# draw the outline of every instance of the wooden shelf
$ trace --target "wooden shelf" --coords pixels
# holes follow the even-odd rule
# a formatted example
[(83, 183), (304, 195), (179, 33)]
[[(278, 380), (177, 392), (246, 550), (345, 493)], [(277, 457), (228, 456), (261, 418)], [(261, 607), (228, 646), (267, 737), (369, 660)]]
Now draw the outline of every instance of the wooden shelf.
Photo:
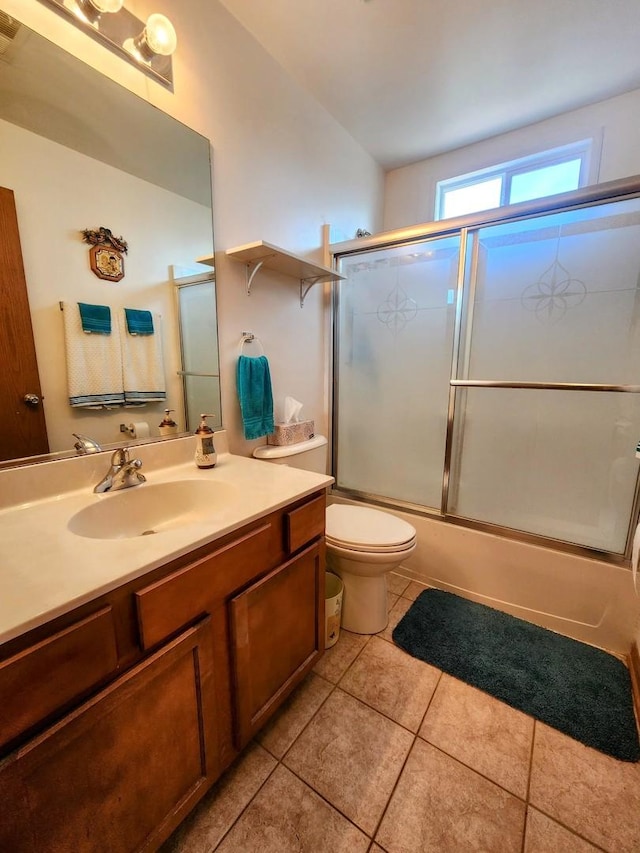
[(272, 270), (300, 280), (300, 305), (303, 306), (305, 297), (315, 283), (342, 280), (346, 277), (332, 269), (316, 264), (278, 247), (263, 241), (253, 243), (226, 250), (226, 255), (233, 259), (246, 264), (247, 268), (247, 292), (250, 296), (252, 282), (259, 269), (263, 268)]

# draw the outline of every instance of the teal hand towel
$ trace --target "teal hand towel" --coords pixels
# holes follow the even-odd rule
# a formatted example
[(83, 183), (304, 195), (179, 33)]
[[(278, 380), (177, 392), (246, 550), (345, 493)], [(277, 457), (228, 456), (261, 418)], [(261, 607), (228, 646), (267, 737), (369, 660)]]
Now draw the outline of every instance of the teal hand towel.
[(129, 334), (136, 335), (153, 335), (154, 331), (153, 320), (151, 311), (125, 308), (126, 322)]
[(108, 306), (88, 304), (79, 302), (78, 306), (81, 318), (82, 328), (84, 332), (111, 335), (111, 312)]
[(237, 365), (237, 388), (243, 423), (245, 439), (250, 440), (274, 433), (273, 401), (271, 381), (268, 361), (265, 356), (255, 357), (240, 356)]

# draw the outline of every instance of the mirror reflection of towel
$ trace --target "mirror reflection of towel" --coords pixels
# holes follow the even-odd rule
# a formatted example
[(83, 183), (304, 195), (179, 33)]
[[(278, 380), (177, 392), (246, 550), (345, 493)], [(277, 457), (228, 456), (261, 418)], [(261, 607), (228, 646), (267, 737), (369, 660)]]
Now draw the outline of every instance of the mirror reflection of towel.
[(237, 389), (242, 416), (245, 440), (253, 440), (274, 432), (273, 403), (272, 388), (268, 361), (265, 356), (255, 357), (240, 356), (237, 365)]
[(126, 320), (127, 330), (131, 335), (153, 335), (154, 331), (153, 319), (151, 311), (147, 310), (124, 308)]
[(104, 406), (122, 405), (124, 398), (122, 374), (122, 359), (119, 335), (102, 332), (88, 334), (84, 331), (79, 304), (66, 302), (63, 305), (63, 315), (69, 402), (72, 407), (97, 408)]
[(78, 308), (80, 313), (82, 328), (84, 332), (98, 334), (111, 334), (111, 310), (109, 306), (97, 305), (78, 302)]
[(153, 322), (154, 334), (129, 334), (124, 308), (119, 315), (120, 337), (122, 352), (122, 364), (125, 405), (140, 404), (166, 400), (166, 386), (163, 362), (160, 315), (154, 315)]

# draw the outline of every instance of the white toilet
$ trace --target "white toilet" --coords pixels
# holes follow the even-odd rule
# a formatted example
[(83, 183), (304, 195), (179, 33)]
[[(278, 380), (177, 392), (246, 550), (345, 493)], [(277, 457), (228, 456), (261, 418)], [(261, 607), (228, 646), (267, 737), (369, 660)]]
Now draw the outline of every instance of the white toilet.
[[(342, 504), (333, 504), (327, 508), (326, 525), (327, 567), (342, 578), (344, 585), (342, 627), (355, 633), (372, 634), (384, 630), (388, 621), (387, 592), (387, 576), (416, 550), (416, 532), (413, 526), (389, 513), (367, 507)], [(308, 441), (286, 446), (261, 446), (253, 452), (255, 458), (323, 473), (326, 469), (327, 438), (316, 436)]]

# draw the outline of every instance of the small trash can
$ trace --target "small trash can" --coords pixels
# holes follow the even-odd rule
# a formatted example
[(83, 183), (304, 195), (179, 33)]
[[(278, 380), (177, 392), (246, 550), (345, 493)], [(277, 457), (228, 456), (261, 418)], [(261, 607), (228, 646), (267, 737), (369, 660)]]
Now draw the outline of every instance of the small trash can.
[(339, 637), (343, 594), (343, 583), (339, 576), (326, 571), (325, 578), (325, 649), (332, 647), (337, 641)]

